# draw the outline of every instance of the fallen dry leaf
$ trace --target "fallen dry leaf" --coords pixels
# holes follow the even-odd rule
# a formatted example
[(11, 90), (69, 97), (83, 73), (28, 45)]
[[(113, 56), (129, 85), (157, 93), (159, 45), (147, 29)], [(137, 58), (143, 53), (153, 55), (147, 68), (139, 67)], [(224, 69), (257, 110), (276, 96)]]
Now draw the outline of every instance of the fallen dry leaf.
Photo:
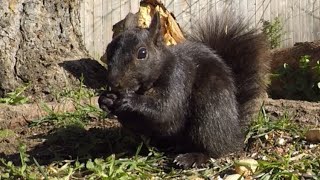
[(253, 159), (241, 159), (243, 160), (239, 160), (237, 164), (236, 162), (235, 169), (235, 171), (240, 175), (247, 176), (252, 175), (257, 169), (258, 165), (259, 165), (257, 161)]

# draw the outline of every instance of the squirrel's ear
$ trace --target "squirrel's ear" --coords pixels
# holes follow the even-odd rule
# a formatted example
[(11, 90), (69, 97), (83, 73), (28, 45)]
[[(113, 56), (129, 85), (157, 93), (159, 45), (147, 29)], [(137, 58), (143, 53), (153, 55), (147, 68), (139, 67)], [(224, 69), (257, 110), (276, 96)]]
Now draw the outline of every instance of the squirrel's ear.
[(153, 39), (155, 43), (161, 42), (162, 41), (161, 34), (161, 27), (160, 16), (159, 12), (156, 12), (153, 16), (151, 23), (149, 27), (149, 30), (151, 38)]

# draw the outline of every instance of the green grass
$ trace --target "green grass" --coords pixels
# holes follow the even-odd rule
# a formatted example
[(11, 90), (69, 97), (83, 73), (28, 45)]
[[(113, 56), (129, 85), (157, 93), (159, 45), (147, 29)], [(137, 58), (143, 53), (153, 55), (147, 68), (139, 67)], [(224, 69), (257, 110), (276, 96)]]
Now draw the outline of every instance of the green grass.
[(84, 78), (82, 75), (80, 78), (80, 83), (79, 87), (75, 88), (66, 88), (61, 91), (54, 93), (55, 97), (56, 100), (61, 101), (65, 100), (66, 99), (71, 99), (77, 102), (83, 99), (89, 99), (97, 95), (97, 91), (96, 93), (93, 89), (89, 89), (84, 85), (83, 80), (84, 82)]
[[(314, 148), (308, 148), (313, 145), (305, 141), (304, 135), (307, 130), (307, 128), (293, 122), (288, 115), (285, 115), (276, 120), (271, 121), (263, 108), (257, 120), (252, 125), (247, 135), (246, 142), (252, 141), (258, 147), (256, 149), (260, 156), (258, 170), (253, 177), (266, 180), (273, 179), (301, 179), (301, 177), (306, 177), (310, 179), (320, 179), (320, 146), (318, 145)], [(279, 144), (280, 138), (286, 143)]]
[(0, 142), (6, 138), (14, 137), (15, 136), (15, 132), (13, 130), (9, 129), (3, 129), (1, 130), (0, 131)]
[(103, 119), (106, 115), (107, 114), (94, 105), (89, 103), (90, 104), (82, 104), (78, 102), (79, 103), (75, 103), (75, 111), (69, 112), (56, 112), (48, 107), (47, 105), (43, 103), (42, 107), (48, 115), (36, 120), (32, 121), (31, 126), (36, 126), (40, 125), (44, 123), (49, 123), (53, 124), (58, 127), (62, 127), (61, 126), (65, 127), (71, 125), (79, 125), (80, 127), (84, 127), (88, 121), (92, 118)]
[(25, 104), (26, 103), (30, 100), (22, 94), (26, 91), (29, 86), (29, 84), (22, 85), (24, 86), (19, 87), (13, 91), (6, 94), (6, 96), (2, 98), (0, 98), (0, 103), (3, 103), (13, 105)]
[(197, 177), (212, 177), (225, 170), (231, 167), (230, 163), (224, 164), (220, 164), (216, 163), (217, 167), (211, 168), (193, 169), (187, 170), (175, 169), (169, 166), (170, 158), (168, 158), (161, 153), (149, 147), (149, 154), (144, 156), (140, 155), (140, 151), (143, 144), (141, 144), (137, 149), (136, 154), (131, 157), (123, 157), (113, 154), (105, 158), (90, 159), (85, 162), (81, 162), (77, 160), (67, 160), (59, 162), (53, 162), (52, 164), (45, 166), (40, 166), (35, 159), (30, 160), (29, 155), (25, 153), (26, 147), (23, 145), (19, 148), (21, 165), (14, 165), (11, 161), (7, 161), (3, 159), (0, 159), (0, 179), (93, 179), (125, 179), (123, 180), (132, 179), (191, 179)]
[[(123, 152), (109, 155), (104, 157), (85, 159), (86, 158), (54, 161), (47, 165), (39, 165), (40, 159), (35, 159), (29, 156), (26, 150), (28, 148), (22, 143), (19, 149), (20, 159), (20, 163), (14, 163), (7, 159), (0, 159), (0, 179), (197, 179), (195, 178), (212, 179), (219, 176), (223, 178), (225, 174), (234, 174), (234, 166), (239, 159), (234, 157), (230, 157), (214, 160), (212, 159), (206, 168), (196, 169), (182, 170), (172, 165), (172, 157), (167, 156), (153, 148), (148, 146), (148, 143), (144, 143), (138, 146), (135, 154), (131, 155), (127, 152)], [(254, 159), (258, 160), (259, 164), (258, 169), (253, 176), (254, 178), (267, 180), (272, 179), (300, 179), (304, 177), (315, 180), (320, 178), (320, 148), (318, 144), (313, 146), (304, 140), (304, 134), (307, 129), (302, 127), (291, 120), (290, 115), (285, 115), (275, 120), (271, 120), (262, 107), (261, 112), (257, 119), (253, 122), (248, 131), (246, 140), (247, 146), (248, 156), (255, 154)], [(81, 99), (91, 98), (98, 95), (82, 86), (75, 90), (65, 90), (58, 95), (60, 100), (68, 99), (73, 101), (75, 106), (75, 111), (71, 112), (57, 113), (53, 111), (44, 104), (43, 107), (48, 114), (47, 116), (34, 121), (32, 125), (40, 127), (46, 123), (50, 123), (55, 127), (66, 127), (72, 125), (86, 127), (88, 121), (94, 117), (100, 120), (104, 120), (105, 114), (95, 105), (89, 103), (85, 104), (81, 103)], [(113, 146), (115, 142), (122, 143), (115, 137), (109, 136), (104, 138), (110, 138), (114, 140), (109, 146)], [(279, 146), (279, 139), (284, 139), (285, 143)], [(141, 153), (142, 149), (146, 149), (147, 153)], [(2, 131), (5, 134), (13, 134), (10, 132)], [(89, 138), (87, 143), (89, 147), (91, 142)], [(99, 139), (94, 139), (94, 141), (99, 141)]]
[(160, 162), (165, 160), (164, 156), (161, 154), (152, 150), (150, 152), (147, 156), (140, 156), (139, 152), (142, 146), (142, 143), (138, 148), (135, 156), (128, 158), (117, 158), (114, 154), (104, 159), (100, 158), (97, 158), (93, 160), (90, 159), (86, 162), (82, 163), (76, 160), (72, 161), (55, 162), (47, 166), (40, 166), (35, 159), (31, 160), (34, 162), (30, 165), (26, 164), (31, 162), (31, 161), (25, 151), (25, 146), (21, 145), (20, 150), (19, 148), (21, 165), (15, 166), (12, 162), (1, 159), (0, 174), (0, 178), (19, 179), (17, 178), (28, 179), (76, 179), (80, 178), (91, 179), (135, 179), (139, 178), (145, 179), (149, 179), (158, 175), (162, 171)]
[[(78, 125), (84, 127), (90, 118), (105, 119), (106, 113), (99, 108), (96, 104), (92, 104), (92, 99), (99, 94), (91, 89), (86, 88), (83, 82), (83, 78), (80, 78), (80, 87), (73, 89), (67, 89), (69, 88), (64, 89), (60, 92), (55, 93), (55, 96), (59, 103), (63, 103), (67, 101), (72, 101), (76, 111), (68, 112), (56, 112), (44, 103), (40, 104), (42, 108), (48, 115), (36, 120), (31, 123), (32, 126), (36, 125), (40, 125), (43, 123), (53, 123), (58, 126), (63, 126), (65, 127), (69, 125)], [(82, 100), (89, 100), (86, 102), (82, 102)]]
[(301, 137), (305, 133), (306, 129), (293, 122), (292, 123), (291, 117), (287, 114), (284, 115), (277, 119), (272, 121), (266, 113), (264, 108), (262, 107), (260, 112), (257, 118), (251, 125), (248, 131), (247, 136), (245, 141), (248, 142), (249, 139), (258, 139), (268, 134), (276, 131), (280, 131), (287, 132), (294, 136), (298, 136)]

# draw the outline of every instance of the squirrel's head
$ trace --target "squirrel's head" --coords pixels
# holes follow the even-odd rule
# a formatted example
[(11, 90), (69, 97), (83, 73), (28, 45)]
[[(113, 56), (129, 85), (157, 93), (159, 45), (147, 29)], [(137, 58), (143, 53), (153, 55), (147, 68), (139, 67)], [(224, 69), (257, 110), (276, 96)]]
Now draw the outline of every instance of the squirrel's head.
[(135, 28), (129, 29), (116, 36), (108, 46), (106, 52), (108, 71), (107, 79), (112, 91), (118, 92), (131, 91), (143, 93), (145, 91), (151, 88), (153, 83), (157, 80), (161, 71), (162, 63), (161, 58), (164, 52), (164, 44), (162, 39), (159, 13), (153, 16), (149, 29)]

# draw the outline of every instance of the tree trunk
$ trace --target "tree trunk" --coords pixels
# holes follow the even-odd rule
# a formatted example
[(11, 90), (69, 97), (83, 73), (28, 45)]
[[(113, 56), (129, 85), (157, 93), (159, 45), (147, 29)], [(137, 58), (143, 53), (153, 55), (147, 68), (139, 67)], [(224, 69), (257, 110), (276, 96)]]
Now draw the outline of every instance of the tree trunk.
[(104, 83), (103, 77), (105, 69), (96, 61), (81, 58), (88, 58), (88, 54), (83, 45), (80, 29), (80, 1), (74, 0), (0, 0), (0, 96), (20, 86), (24, 83), (30, 82), (30, 86), (28, 93), (39, 95), (51, 94), (67, 86), (71, 86), (77, 84), (76, 78), (83, 74), (87, 83), (95, 88), (100, 88)]

